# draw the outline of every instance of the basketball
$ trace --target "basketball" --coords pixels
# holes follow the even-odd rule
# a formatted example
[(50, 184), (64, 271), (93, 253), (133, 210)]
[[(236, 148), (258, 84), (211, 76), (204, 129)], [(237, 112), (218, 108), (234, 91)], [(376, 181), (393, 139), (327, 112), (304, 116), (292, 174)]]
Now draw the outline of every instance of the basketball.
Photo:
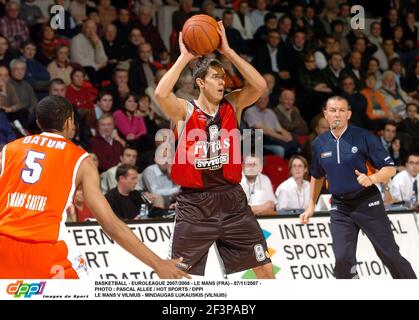
[(187, 49), (192, 53), (196, 55), (205, 55), (210, 53), (217, 49), (219, 45), (220, 39), (218, 32), (218, 26), (217, 21), (213, 18), (207, 15), (203, 14), (198, 14), (200, 15), (195, 15), (188, 19), (185, 23), (182, 30), (183, 41)]

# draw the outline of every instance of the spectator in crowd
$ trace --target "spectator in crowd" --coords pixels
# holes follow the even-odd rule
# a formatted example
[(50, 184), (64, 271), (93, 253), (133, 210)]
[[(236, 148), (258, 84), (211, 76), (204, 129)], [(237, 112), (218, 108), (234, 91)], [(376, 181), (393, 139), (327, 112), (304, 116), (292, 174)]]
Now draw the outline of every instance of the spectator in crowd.
[(406, 104), (412, 101), (405, 91), (397, 87), (395, 72), (387, 71), (383, 74), (382, 87), (379, 92), (383, 95), (385, 103), (389, 108), (392, 113), (395, 120), (399, 122), (406, 117)]
[(243, 164), (243, 170), (242, 179), (240, 183), (246, 195), (248, 205), (251, 207), (253, 214), (257, 216), (268, 215), (275, 215), (275, 198), (272, 185), (269, 177), (261, 173), (262, 172), (263, 164), (262, 159), (254, 155), (248, 155), (244, 157)]
[(344, 64), (343, 59), (340, 53), (332, 53), (329, 57), (328, 62), (328, 66), (324, 69), (322, 71), (324, 79), (328, 88), (330, 88), (334, 94), (338, 94), (340, 90), (340, 84), (339, 82), (342, 71), (344, 67)]
[(302, 148), (302, 155), (306, 160), (307, 158), (308, 163), (311, 163), (312, 157), (312, 143), (313, 141), (317, 136), (322, 134), (326, 132), (330, 129), (329, 125), (325, 118), (324, 119), (323, 113), (320, 113), (314, 117), (312, 121), (311, 126), (312, 131), (309, 135), (308, 139), (304, 144)]
[(157, 124), (160, 128), (168, 128), (170, 125), (169, 120), (166, 115), (162, 112), (158, 102), (157, 101), (155, 97), (154, 89), (157, 85), (161, 78), (167, 73), (167, 69), (160, 69), (156, 71), (155, 82), (155, 86), (151, 87), (150, 86), (146, 88), (145, 93), (150, 99), (150, 107), (156, 116), (155, 120)]
[[(120, 162), (116, 165), (107, 170), (100, 175), (101, 183), (101, 189), (104, 194), (117, 187), (116, 171), (119, 166), (123, 164), (127, 164), (133, 166), (136, 164), (137, 158), (138, 153), (136, 149), (128, 145), (126, 145), (120, 157)], [(142, 190), (141, 181), (141, 175), (140, 175), (134, 190)]]
[(114, 21), (117, 17), (117, 12), (115, 7), (111, 4), (113, 2), (110, 0), (100, 0), (99, 3), (96, 8), (97, 8), (99, 14), (100, 22), (101, 20), (101, 25), (105, 28)]
[(21, 104), (19, 99), (14, 88), (10, 83), (9, 70), (4, 66), (0, 66), (0, 110), (6, 113), (6, 114), (10, 114), (16, 112), (21, 108)]
[(298, 109), (295, 105), (295, 95), (293, 91), (289, 90), (284, 90), (281, 94), (279, 99), (279, 103), (274, 110), (277, 117), (281, 126), (282, 127), (289, 132), (294, 136), (301, 135), (308, 133), (308, 129), (307, 124), (303, 118), (302, 118)]
[(49, 88), (49, 95), (58, 95), (56, 96), (66, 97), (66, 85), (64, 81), (62, 79), (58, 78), (54, 78), (50, 81)]
[(295, 3), (294, 3), (292, 8), (291, 11), (291, 16), (293, 28), (293, 33), (297, 32), (298, 31), (302, 31), (306, 29), (305, 27), (304, 12), (304, 7), (301, 3), (297, 2)]
[[(315, 50), (314, 55), (317, 68), (321, 70), (325, 69), (328, 66), (328, 62), (333, 54), (335, 53), (339, 53), (340, 55), (340, 50), (337, 46), (337, 42), (332, 35), (327, 35), (321, 39), (320, 46)], [(344, 67), (343, 63), (342, 65), (342, 69)]]
[(156, 154), (155, 161), (156, 163), (147, 167), (142, 174), (142, 179), (144, 190), (156, 195), (163, 196), (164, 202), (164, 207), (167, 208), (176, 200), (176, 196), (180, 189), (176, 184), (174, 184), (170, 177), (171, 164), (169, 164), (167, 154), (158, 151)]
[(67, 222), (84, 222), (89, 220), (90, 219), (95, 219), (94, 215), (88, 207), (85, 201), (82, 188), (81, 189), (81, 185), (77, 190), (74, 196), (74, 198), (73, 205), (69, 207), (68, 212), (67, 210), (68, 215)]
[(25, 0), (21, 2), (20, 11), (20, 18), (25, 21), (25, 22), (29, 28), (33, 27), (37, 25), (46, 23), (47, 22), (47, 18), (43, 16), (41, 9), (36, 5), (34, 0)]
[(395, 58), (399, 58), (399, 56), (395, 51), (394, 43), (393, 39), (389, 38), (388, 39), (384, 39), (382, 49), (380, 47), (373, 55), (373, 57), (377, 58), (379, 61), (379, 63), (381, 70), (388, 70), (389, 68), (390, 61)]
[(133, 29), (132, 27), (129, 37), (128, 42), (124, 48), (123, 56), (123, 60), (132, 60), (137, 58), (138, 57), (139, 45), (145, 43), (145, 40), (140, 29), (136, 27), (134, 27)]
[(135, 93), (140, 94), (144, 93), (145, 89), (149, 86), (155, 87), (155, 75), (157, 68), (151, 63), (152, 55), (152, 49), (150, 43), (143, 43), (138, 46), (138, 54), (136, 59), (131, 62), (129, 72), (129, 86)]
[(332, 31), (331, 34), (335, 40), (339, 45), (339, 52), (344, 56), (348, 55), (351, 51), (349, 43), (344, 32), (344, 25), (342, 21), (340, 20), (334, 20), (331, 24)]
[(115, 134), (114, 131), (115, 128), (113, 116), (109, 114), (105, 114), (98, 120), (98, 132), (96, 136), (92, 137), (89, 142), (88, 149), (93, 152), (98, 156), (99, 160), (99, 171), (101, 172), (105, 171), (119, 163), (121, 155), (123, 151), (123, 145), (118, 141), (114, 137)]
[(298, 152), (298, 143), (293, 138), (290, 132), (282, 128), (274, 112), (268, 108), (269, 96), (267, 91), (256, 101), (256, 103), (245, 111), (244, 119), (250, 128), (263, 129), (264, 148), (279, 156), (288, 158)]
[(221, 56), (220, 61), (222, 64), (225, 71), (225, 85), (224, 87), (227, 92), (243, 87), (244, 84), (238, 72), (230, 60), (228, 60), (225, 56)]
[(233, 18), (234, 20), (233, 12), (230, 10), (225, 10), (223, 13), (222, 21), (226, 32), (227, 39), (229, 43), (231, 48), (240, 54), (247, 54), (248, 52), (248, 44), (243, 38), (240, 33), (237, 29), (233, 27)]
[[(201, 5), (201, 9), (199, 13), (208, 15), (208, 16), (212, 17), (216, 20), (219, 20), (215, 13), (215, 9), (216, 5), (214, 1), (210, 0), (204, 0)], [(201, 2), (200, 0), (199, 2)]]
[(270, 73), (265, 73), (261, 76), (263, 76), (267, 84), (267, 88), (269, 95), (269, 104), (267, 105), (273, 106), (276, 104), (279, 98), (279, 92), (280, 90), (277, 85), (275, 77)]
[(253, 33), (252, 26), (249, 13), (249, 5), (247, 1), (241, 1), (238, 10), (234, 13), (233, 18), (233, 27), (239, 31), (241, 35), (244, 40), (249, 40), (253, 39)]
[(123, 101), (123, 109), (115, 112), (113, 116), (115, 120), (115, 124), (118, 131), (122, 134), (124, 139), (129, 142), (133, 147), (134, 145), (139, 152), (143, 144), (144, 137), (147, 135), (147, 129), (143, 118), (139, 115), (138, 110), (138, 105), (139, 97), (134, 93), (130, 93)]
[(256, 0), (255, 3), (255, 7), (249, 15), (249, 18), (251, 23), (252, 29), (252, 34), (254, 35), (259, 28), (260, 27), (264, 25), (264, 19), (266, 15), (269, 11), (266, 10), (267, 6), (267, 1), (265, 0)]
[(380, 69), (379, 61), (377, 58), (373, 57), (371, 57), (368, 62), (367, 65), (366, 73), (367, 75), (372, 74), (376, 75), (375, 76), (376, 81), (375, 88), (377, 90), (381, 88), (382, 84), (382, 73)]
[(94, 6), (94, 3), (91, 2), (86, 0), (73, 0), (70, 5), (69, 10), (75, 21), (78, 25), (81, 25), (87, 18), (87, 10), (89, 6)]
[(290, 43), (282, 49), (283, 53), (281, 54), (283, 58), (286, 62), (285, 67), (290, 72), (291, 76), (296, 74), (300, 66), (303, 61), (303, 58), (306, 53), (305, 45), (306, 43), (306, 33), (302, 31), (296, 31), (293, 35)]
[(3, 66), (9, 67), (10, 62), (14, 59), (17, 58), (17, 54), (14, 50), (9, 48), (9, 43), (8, 39), (1, 35), (0, 36), (0, 65)]
[(63, 80), (66, 85), (70, 85), (71, 81), (71, 74), (74, 69), (69, 62), (69, 47), (66, 45), (59, 45), (55, 48), (56, 52), (55, 57), (53, 61), (48, 64), (47, 70), (50, 75), (51, 79), (59, 78)]
[(393, 160), (396, 168), (396, 171), (399, 172), (405, 169), (404, 165), (407, 158), (407, 154), (408, 154), (406, 146), (402, 144), (402, 142), (399, 136), (396, 136), (393, 140), (389, 149), (389, 153)]
[[(417, 14), (415, 18), (415, 13), (413, 12), (407, 12), (405, 16), (404, 23), (403, 22), (404, 43), (407, 49), (409, 50), (413, 50), (417, 49), (418, 32), (418, 28), (416, 25), (416, 18), (418, 18)], [(418, 7), (417, 4), (416, 2), (416, 7)]]
[(116, 27), (117, 28), (118, 42), (124, 45), (128, 43), (128, 37), (132, 28), (135, 27), (135, 23), (131, 20), (130, 13), (129, 9), (125, 7), (122, 7), (118, 9), (118, 15), (117, 19), (113, 23)]
[(9, 120), (19, 120), (22, 125), (28, 130), (30, 126), (33, 129), (35, 125), (34, 120), (34, 113), (35, 107), (37, 103), (37, 99), (31, 85), (26, 81), (24, 79), (26, 71), (26, 63), (19, 59), (13, 59), (10, 64), (11, 76), (10, 83), (14, 88), (20, 102), (20, 106), (21, 108), (14, 111), (13, 114), (10, 114)]
[(362, 56), (361, 52), (357, 51), (351, 51), (346, 68), (342, 71), (342, 77), (347, 76), (351, 76), (355, 82), (356, 88), (358, 90), (364, 89), (364, 85), (363, 80), (365, 77), (364, 71), (362, 67)]
[(193, 9), (193, 0), (179, 0), (179, 10), (173, 12), (172, 17), (172, 33), (170, 37), (170, 49), (171, 55), (173, 60), (175, 60), (179, 54), (178, 35), (181, 31), (185, 22), (196, 13)]
[(408, 156), (406, 163), (406, 169), (398, 173), (393, 179), (391, 185), (391, 192), (393, 197), (395, 201), (403, 201), (407, 202), (409, 207), (414, 208), (418, 208), (418, 200), (419, 170), (419, 154), (413, 153)]
[(366, 84), (366, 88), (362, 89), (361, 93), (365, 98), (367, 102), (367, 108), (366, 112), (373, 130), (377, 132), (382, 129), (387, 120), (390, 120), (394, 117), (385, 103), (384, 98), (380, 92), (381, 91), (376, 90), (376, 75), (373, 73), (367, 75), (365, 80)]
[(45, 66), (35, 59), (36, 51), (36, 45), (32, 42), (25, 42), (21, 49), (21, 60), (25, 61), (26, 65), (25, 80), (31, 85), (35, 92), (37, 96), (38, 100), (47, 95), (48, 87), (50, 79), (50, 76)]
[(105, 89), (112, 94), (113, 100), (113, 110), (123, 109), (123, 101), (127, 96), (130, 92), (129, 83), (129, 75), (128, 70), (121, 68), (116, 68), (113, 72), (112, 82), (111, 82), (110, 86)]
[[(413, 64), (411, 65), (407, 73), (406, 78), (402, 83), (402, 88), (406, 91), (408, 95), (414, 99), (419, 101), (419, 60), (418, 60)], [(0, 40), (1, 42), (1, 37)]]
[(147, 149), (154, 149), (154, 138), (156, 134), (159, 129), (159, 127), (156, 122), (156, 116), (154, 112), (151, 108), (151, 99), (147, 94), (139, 95), (138, 109), (137, 114), (144, 119), (147, 131), (147, 144), (143, 148), (144, 151), (147, 151)]
[(326, 100), (332, 93), (332, 89), (328, 87), (321, 71), (316, 67), (315, 58), (312, 53), (309, 53), (304, 56), (304, 63), (297, 76), (297, 103), (300, 107), (301, 114), (304, 119), (308, 121), (321, 111), (322, 106)]
[(66, 40), (56, 37), (55, 32), (49, 25), (44, 25), (41, 29), (41, 38), (37, 46), (36, 54), (35, 58), (44, 65), (47, 65), (52, 62), (55, 58), (57, 54), (57, 48), (64, 45), (68, 46), (69, 42)]
[(277, 205), (277, 210), (280, 214), (284, 212), (284, 210), (295, 209), (306, 209), (308, 205), (310, 194), (310, 183), (306, 180), (308, 175), (308, 162), (303, 156), (295, 155), (288, 162), (290, 177), (279, 185), (276, 190), (275, 193)]
[(380, 22), (376, 21), (375, 21), (371, 23), (370, 28), (370, 35), (368, 36), (368, 40), (374, 45), (378, 48), (381, 48), (383, 43), (383, 39), (381, 35), (381, 26)]
[(135, 189), (137, 185), (138, 177), (137, 169), (133, 165), (127, 164), (121, 164), (116, 170), (115, 177), (117, 181), (117, 186), (106, 193), (105, 196), (116, 215), (122, 219), (126, 220), (135, 219), (139, 219), (140, 206), (145, 203), (141, 196), (141, 192)]
[(18, 50), (21, 48), (23, 43), (29, 40), (30, 37), (29, 30), (26, 24), (23, 20), (19, 18), (20, 10), (20, 6), (17, 1), (9, 1), (6, 5), (5, 12), (6, 10), (6, 15), (0, 19), (0, 34), (5, 37), (9, 40), (9, 44), (13, 49)]
[(178, 88), (175, 93), (175, 95), (179, 98), (186, 99), (184, 100), (191, 101), (197, 98), (197, 93), (194, 87), (193, 79), (191, 75), (187, 73), (187, 74), (182, 75), (179, 79), (178, 84)]
[(396, 137), (397, 127), (396, 123), (393, 121), (387, 121), (387, 122), (384, 126), (380, 140), (383, 146), (387, 152), (389, 152), (391, 145), (391, 144)]
[(107, 64), (107, 57), (102, 43), (96, 31), (97, 27), (95, 23), (91, 20), (86, 20), (83, 24), (81, 33), (80, 33), (73, 38), (71, 42), (71, 62), (80, 64), (85, 70), (89, 77), (89, 81), (93, 84), (97, 84), (99, 80), (96, 74), (98, 70), (104, 68)]
[(0, 155), (2, 149), (4, 145), (16, 139), (16, 136), (12, 127), (8, 121), (8, 119), (3, 110), (0, 110)]
[(398, 25), (400, 25), (399, 15), (397, 9), (393, 7), (392, 9), (391, 7), (387, 13), (387, 15), (383, 20), (382, 18), (381, 24), (382, 34), (383, 38), (388, 38), (392, 37), (393, 33), (393, 29)]
[(312, 4), (308, 4), (310, 5), (305, 6), (303, 19), (306, 32), (307, 32), (307, 40), (314, 40), (323, 37), (327, 34), (326, 28), (325, 27), (319, 18), (316, 14), (316, 9)]
[(81, 110), (82, 116), (88, 110), (93, 109), (94, 105), (94, 98), (85, 83), (86, 72), (82, 69), (75, 69), (70, 73), (71, 83), (67, 88), (66, 97), (70, 102), (76, 109)]
[(94, 109), (89, 110), (84, 117), (84, 121), (86, 125), (91, 129), (92, 135), (96, 135), (97, 123), (100, 118), (105, 114), (111, 112), (113, 103), (113, 99), (110, 93), (105, 91), (101, 91), (96, 98), (96, 104), (94, 105)]
[(397, 87), (402, 88), (401, 85), (402, 78), (404, 81), (405, 76), (405, 72), (402, 64), (400, 59), (399, 58), (395, 58), (390, 61), (389, 70), (394, 72), (394, 73), (396, 77), (396, 81)]
[(364, 95), (363, 95), (356, 90), (356, 86), (355, 81), (353, 77), (349, 75), (346, 75), (341, 77), (341, 84), (342, 96), (348, 101), (352, 114), (350, 118), (350, 123), (356, 126), (363, 128), (370, 129), (370, 124), (369, 119), (367, 116), (367, 101)]
[(152, 18), (152, 8), (149, 6), (141, 6), (139, 10), (138, 23), (138, 27), (144, 37), (146, 42), (151, 44), (153, 52), (157, 55), (161, 56), (163, 53), (168, 54), (167, 49), (161, 37), (159, 30), (153, 25)]
[[(277, 30), (277, 26), (278, 22), (276, 15), (274, 13), (268, 12), (264, 17), (264, 24), (259, 27), (254, 34), (253, 39), (253, 44), (254, 48), (257, 48), (262, 46), (266, 44), (267, 42), (269, 32), (273, 30)], [(229, 42), (230, 44), (230, 38), (229, 40), (228, 38)]]
[(413, 145), (412, 150), (415, 152), (419, 152), (419, 122), (418, 105), (415, 103), (408, 103), (406, 109), (407, 117), (400, 122), (398, 127), (398, 131), (407, 134), (412, 139)]
[(282, 15), (278, 22), (278, 29), (280, 37), (280, 44), (287, 44), (289, 41), (291, 35), (292, 25), (292, 19), (287, 15)]

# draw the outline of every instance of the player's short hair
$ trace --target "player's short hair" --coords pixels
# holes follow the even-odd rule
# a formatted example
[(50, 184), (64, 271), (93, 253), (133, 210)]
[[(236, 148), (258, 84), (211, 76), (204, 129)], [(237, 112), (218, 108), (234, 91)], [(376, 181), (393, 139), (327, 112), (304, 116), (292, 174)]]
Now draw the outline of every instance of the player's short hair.
[(64, 127), (65, 121), (69, 118), (73, 116), (73, 108), (68, 100), (60, 96), (47, 96), (38, 103), (36, 107), (36, 118), (41, 129), (47, 132), (62, 131)]
[(137, 173), (137, 169), (135, 166), (128, 164), (122, 164), (117, 167), (115, 174), (116, 181), (118, 181), (121, 176), (126, 177), (127, 177), (129, 170), (135, 170)]
[(224, 70), (222, 64), (219, 60), (205, 57), (198, 60), (198, 61), (192, 73), (194, 83), (196, 84), (196, 79), (200, 78), (204, 79), (207, 74), (210, 67), (211, 67)]

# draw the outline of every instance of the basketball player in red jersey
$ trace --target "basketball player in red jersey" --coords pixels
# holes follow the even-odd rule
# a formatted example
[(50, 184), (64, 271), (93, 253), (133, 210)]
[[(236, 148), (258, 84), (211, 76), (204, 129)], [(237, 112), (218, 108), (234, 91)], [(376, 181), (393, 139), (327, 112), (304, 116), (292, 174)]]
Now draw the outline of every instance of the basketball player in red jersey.
[(100, 190), (98, 172), (89, 154), (66, 139), (74, 127), (72, 107), (66, 99), (58, 96), (49, 96), (39, 102), (36, 111), (38, 125), (45, 132), (39, 135), (25, 137), (10, 143), (4, 147), (1, 154), (0, 185), (0, 278), (10, 278), (43, 279), (52, 278), (77, 279), (86, 274), (86, 263), (64, 240), (67, 234), (65, 226), (66, 210), (72, 201), (75, 192), (80, 184), (87, 203), (106, 233), (130, 253), (154, 269), (160, 278), (175, 278), (190, 277), (175, 265), (183, 260), (162, 260), (140, 241), (126, 225), (116, 217)]
[(178, 143), (171, 174), (173, 181), (183, 187), (177, 199), (176, 219), (172, 241), (171, 257), (183, 257), (183, 266), (190, 274), (204, 275), (209, 247), (215, 242), (223, 263), (225, 273), (229, 274), (252, 268), (258, 278), (274, 278), (266, 243), (259, 225), (247, 203), (245, 194), (239, 183), (242, 175), (239, 139), (237, 127), (243, 109), (256, 101), (266, 89), (266, 83), (263, 77), (234, 51), (229, 46), (223, 25), (219, 21), (220, 46), (217, 50), (233, 63), (246, 80), (246, 86), (224, 96), (225, 72), (219, 60), (203, 58), (198, 61), (193, 73), (194, 79), (200, 91), (199, 98), (195, 101), (187, 101), (176, 97), (172, 91), (183, 69), (193, 60), (197, 58), (186, 49), (180, 33), (179, 40), (181, 54), (173, 66), (161, 80), (155, 91), (156, 97), (163, 111), (176, 123), (183, 121), (181, 130), (177, 124), (178, 136)]

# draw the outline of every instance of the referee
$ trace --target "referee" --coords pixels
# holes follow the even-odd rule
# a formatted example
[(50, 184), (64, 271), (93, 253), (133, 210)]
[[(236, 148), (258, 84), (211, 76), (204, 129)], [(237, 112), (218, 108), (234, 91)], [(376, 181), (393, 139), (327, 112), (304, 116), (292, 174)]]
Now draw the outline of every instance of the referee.
[[(309, 205), (306, 211), (300, 215), (301, 223), (307, 224), (314, 212), (315, 202), (318, 197), (325, 177), (327, 177), (329, 190), (332, 195), (332, 204), (330, 212), (334, 255), (336, 260), (334, 272), (336, 278), (341, 279), (359, 278), (357, 271), (356, 250), (358, 235), (360, 229), (365, 233), (372, 243), (378, 255), (389, 270), (393, 278), (404, 279), (416, 279), (416, 275), (408, 261), (402, 257), (393, 235), (390, 222), (386, 214), (381, 196), (375, 184), (388, 181), (396, 172), (393, 161), (376, 138), (363, 129), (347, 124), (352, 114), (347, 100), (339, 96), (329, 98), (323, 111), (324, 115), (330, 126), (331, 130), (317, 137), (313, 142), (312, 146), (313, 158), (310, 170), (311, 176), (311, 195)], [(367, 176), (367, 161), (374, 167), (380, 170), (374, 174)]]

